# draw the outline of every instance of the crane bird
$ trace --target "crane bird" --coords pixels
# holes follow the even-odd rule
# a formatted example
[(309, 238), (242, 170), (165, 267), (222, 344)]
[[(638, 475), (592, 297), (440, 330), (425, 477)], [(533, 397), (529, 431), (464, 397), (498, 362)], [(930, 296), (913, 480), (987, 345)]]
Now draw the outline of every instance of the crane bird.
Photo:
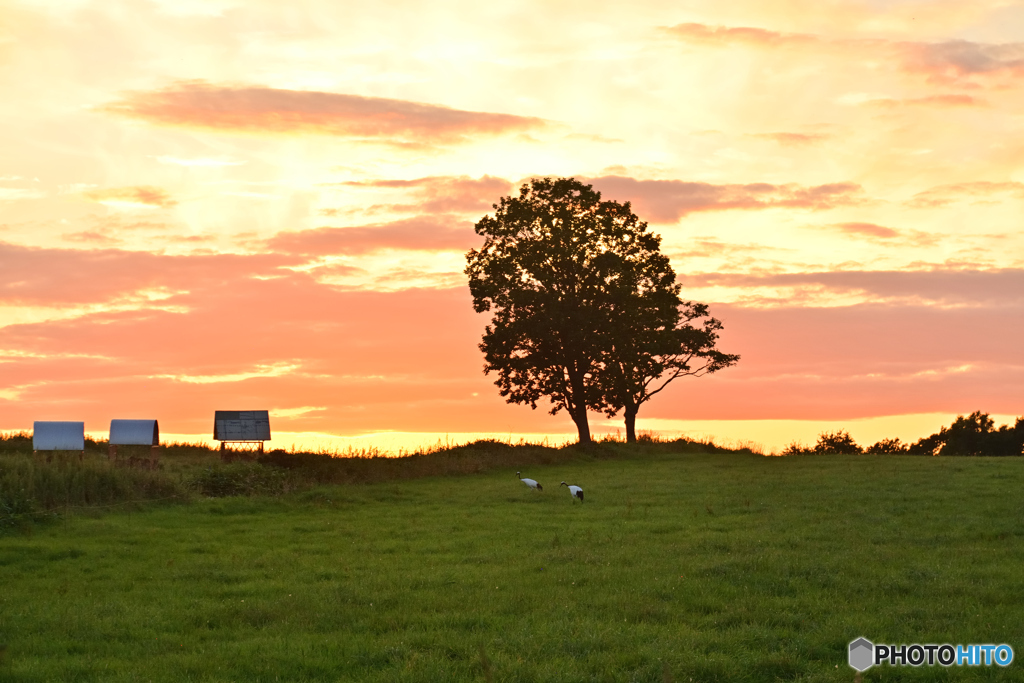
[[(519, 478), (522, 482), (532, 489), (543, 491), (542, 485), (534, 479), (527, 478)], [(516, 476), (521, 477), (521, 473), (517, 471)]]
[(578, 498), (582, 503), (584, 500), (584, 496), (582, 488), (574, 485), (569, 485), (565, 482), (563, 480), (559, 486), (567, 486), (568, 489), (573, 498)]

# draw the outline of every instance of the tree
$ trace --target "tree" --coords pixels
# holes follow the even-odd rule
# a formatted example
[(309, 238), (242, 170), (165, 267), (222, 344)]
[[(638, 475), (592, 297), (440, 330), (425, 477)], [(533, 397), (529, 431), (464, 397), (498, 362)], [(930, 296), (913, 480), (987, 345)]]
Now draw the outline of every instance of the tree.
[(909, 447), (907, 453), (914, 454), (952, 456), (1018, 456), (1024, 454), (1024, 417), (1018, 417), (1014, 426), (1003, 425), (995, 429), (993, 420), (987, 412), (975, 411), (966, 417), (959, 415), (949, 427), (941, 427), (939, 432), (920, 439)]
[(819, 435), (818, 440), (813, 450), (816, 454), (859, 454), (863, 452), (861, 447), (856, 443), (847, 431), (843, 430), (838, 430), (834, 432), (824, 432)]
[[(709, 315), (707, 305), (693, 302), (679, 302), (679, 285), (667, 286), (663, 283), (642, 285), (619, 297), (621, 302), (610, 328), (611, 345), (604, 354), (597, 378), (602, 392), (593, 407), (613, 417), (621, 408), (624, 413), (627, 442), (636, 442), (635, 421), (640, 407), (678, 377), (708, 375), (738, 362), (739, 356), (718, 351), (715, 346), (722, 323)], [(673, 283), (676, 276), (666, 264)], [(697, 326), (691, 325), (695, 321), (703, 321)]]
[(899, 438), (883, 438), (863, 451), (868, 454), (903, 454), (908, 452), (908, 446), (902, 442)]
[(485, 373), (496, 372), (500, 393), (509, 402), (529, 404), (534, 409), (542, 396), (550, 399), (552, 415), (564, 409), (577, 425), (581, 444), (591, 442), (587, 408), (615, 414), (619, 408), (627, 410), (627, 435), (633, 431), (637, 408), (677, 376), (711, 372), (734, 362), (737, 357), (711, 353), (721, 323), (711, 318), (699, 329), (688, 324), (707, 315), (706, 306), (681, 303), (674, 272), (660, 249), (660, 237), (647, 231), (647, 224), (632, 213), (629, 204), (601, 200), (601, 194), (575, 179), (534, 179), (521, 187), (519, 197), (502, 197), (493, 217), (485, 216), (474, 227), (486, 239), (482, 248), (468, 252), (466, 272), (476, 312), (494, 311), (480, 345), (485, 357)]

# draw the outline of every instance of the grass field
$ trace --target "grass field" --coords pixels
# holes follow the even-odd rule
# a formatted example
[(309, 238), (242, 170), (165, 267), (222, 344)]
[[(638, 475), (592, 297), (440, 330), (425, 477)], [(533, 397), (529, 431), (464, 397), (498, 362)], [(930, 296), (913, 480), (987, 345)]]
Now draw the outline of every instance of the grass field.
[[(193, 498), (191, 503), (69, 517), (0, 536), (0, 681), (852, 681), (854, 672), (846, 664), (846, 644), (858, 636), (885, 643), (1008, 643), (1024, 658), (1024, 462), (1018, 458), (935, 458), (900, 456), (803, 456), (768, 458), (754, 455), (646, 452), (642, 446), (610, 458), (577, 457), (572, 461), (464, 475), (317, 488), (274, 497)], [(875, 667), (863, 680), (1024, 680), (1020, 661), (1007, 668)], [(515, 479), (515, 469), (544, 483), (544, 492), (532, 492)], [(575, 505), (560, 480), (583, 486), (587, 503)]]

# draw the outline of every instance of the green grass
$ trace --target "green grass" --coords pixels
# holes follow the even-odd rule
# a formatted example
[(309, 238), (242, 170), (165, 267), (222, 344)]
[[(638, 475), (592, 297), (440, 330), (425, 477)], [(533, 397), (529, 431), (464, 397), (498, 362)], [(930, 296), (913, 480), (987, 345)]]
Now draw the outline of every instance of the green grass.
[[(359, 485), (318, 487), (275, 497), (193, 498), (191, 503), (100, 515), (87, 511), (0, 537), (0, 681), (852, 681), (845, 646), (858, 635), (883, 643), (1008, 643), (1024, 658), (1024, 461), (1018, 459), (839, 456), (760, 457), (748, 454), (689, 454), (645, 446), (607, 449), (601, 458), (569, 453), (567, 462)], [(1024, 680), (1019, 662), (1007, 668), (870, 668), (863, 680)], [(516, 468), (544, 483), (544, 492), (531, 492), (514, 478)], [(560, 480), (583, 486), (587, 503), (574, 505)]]

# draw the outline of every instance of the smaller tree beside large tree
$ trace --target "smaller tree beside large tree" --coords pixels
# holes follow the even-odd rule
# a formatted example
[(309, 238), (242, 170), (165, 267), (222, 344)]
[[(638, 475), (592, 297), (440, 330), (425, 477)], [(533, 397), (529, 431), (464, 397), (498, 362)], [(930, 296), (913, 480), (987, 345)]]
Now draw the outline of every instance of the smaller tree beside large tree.
[[(621, 409), (623, 413), (627, 442), (636, 442), (636, 417), (641, 406), (663, 390), (675, 379), (685, 376), (700, 376), (713, 373), (737, 363), (740, 356), (721, 352), (715, 348), (722, 325), (720, 321), (710, 316), (706, 304), (679, 301), (677, 284), (674, 289), (652, 290), (634, 297), (634, 305), (625, 307), (616, 318), (612, 342), (604, 355), (597, 377), (601, 389), (599, 399), (592, 407), (612, 417)], [(650, 298), (665, 300), (659, 305), (644, 305), (643, 298), (653, 294)]]

